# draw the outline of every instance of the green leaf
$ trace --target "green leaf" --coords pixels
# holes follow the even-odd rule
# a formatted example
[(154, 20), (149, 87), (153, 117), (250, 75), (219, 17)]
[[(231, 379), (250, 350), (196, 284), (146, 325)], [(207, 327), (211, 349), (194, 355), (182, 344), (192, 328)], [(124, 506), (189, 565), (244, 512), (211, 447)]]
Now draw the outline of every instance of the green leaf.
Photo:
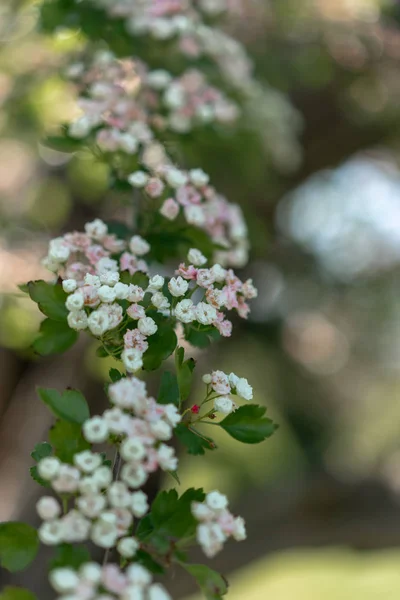
[(158, 534), (174, 537), (181, 539), (189, 537), (194, 534), (197, 526), (197, 521), (193, 516), (191, 510), (192, 501), (204, 501), (205, 495), (202, 489), (189, 488), (179, 499), (176, 489), (160, 492), (153, 503), (151, 511), (151, 519)]
[(123, 271), (121, 274), (120, 281), (126, 284), (133, 284), (138, 286), (145, 290), (148, 286), (149, 281), (149, 277), (145, 273), (138, 271), (132, 275), (127, 271)]
[(18, 522), (8, 522), (6, 523), (0, 523), (0, 565), (11, 572), (16, 572), (24, 569), (35, 559), (39, 546), (39, 542), (37, 532), (34, 528), (24, 523)]
[(197, 583), (204, 594), (207, 600), (220, 600), (228, 591), (228, 586), (226, 580), (218, 573), (205, 565), (192, 564), (190, 565), (181, 563), (181, 566), (196, 579)]
[(189, 455), (204, 455), (206, 450), (213, 450), (217, 448), (215, 442), (210, 438), (198, 433), (196, 429), (192, 427), (189, 427), (182, 423), (179, 423), (174, 430), (175, 435), (183, 445), (187, 447)]
[(102, 346), (99, 346), (96, 350), (96, 356), (100, 358), (106, 358), (110, 355), (109, 354), (106, 349)]
[(55, 321), (47, 318), (41, 323), (40, 330), (40, 335), (33, 343), (33, 348), (36, 353), (42, 356), (47, 356), (52, 354), (63, 353), (73, 345), (78, 338), (78, 333), (74, 330), (70, 328), (66, 322)]
[(31, 466), (29, 470), (31, 476), (34, 481), (43, 487), (47, 488), (51, 488), (51, 485), (49, 481), (47, 481), (40, 477), (37, 466)]
[(165, 574), (165, 568), (155, 560), (153, 558), (149, 553), (143, 550), (138, 550), (135, 556), (135, 561), (142, 565), (154, 574)]
[(169, 404), (174, 404), (179, 407), (179, 389), (177, 379), (175, 375), (168, 371), (165, 371), (163, 374), (159, 391), (157, 402), (164, 405)]
[(115, 368), (111, 368), (109, 371), (109, 375), (111, 382), (115, 383), (125, 377), (125, 375), (121, 373), (116, 369)]
[(29, 291), (28, 284), (24, 284), (19, 284), (17, 287), (24, 293), (29, 294)]
[(64, 543), (57, 547), (56, 554), (50, 564), (50, 569), (53, 569), (61, 567), (70, 567), (76, 570), (83, 564), (90, 561), (91, 559), (90, 553), (87, 547), (82, 545), (75, 545)]
[(70, 153), (75, 152), (82, 148), (82, 141), (70, 137), (64, 136), (48, 136), (42, 140), (42, 144), (47, 147), (54, 150), (65, 153)]
[(58, 391), (54, 389), (38, 388), (37, 391), (40, 398), (52, 411), (56, 416), (72, 423), (83, 424), (90, 416), (89, 408), (86, 400), (79, 390), (67, 390), (61, 395)]
[(90, 448), (90, 444), (83, 438), (81, 428), (79, 424), (62, 420), (58, 420), (50, 430), (49, 434), (49, 438), (54, 448), (55, 454), (61, 461), (73, 464), (73, 456), (78, 452), (86, 450)]
[(174, 330), (171, 325), (165, 324), (159, 326), (158, 330), (154, 335), (149, 338), (149, 347), (143, 356), (143, 368), (148, 371), (154, 370), (160, 367), (163, 361), (167, 359), (175, 350), (177, 343), (177, 338)]
[(0, 594), (0, 600), (37, 600), (37, 597), (33, 593), (26, 589), (18, 587), (12, 586), (6, 586)]
[(38, 462), (43, 458), (50, 456), (52, 453), (52, 446), (47, 442), (41, 442), (43, 443), (36, 444), (33, 451), (31, 453), (31, 457), (37, 462)]
[(217, 341), (221, 336), (216, 328), (212, 326), (203, 326), (196, 328), (189, 324), (184, 326), (185, 338), (191, 345), (204, 349), (208, 347), (213, 341)]
[(225, 418), (219, 424), (229, 435), (235, 439), (244, 443), (253, 444), (260, 443), (272, 435), (278, 426), (270, 419), (264, 416), (267, 408), (255, 405), (245, 405), (240, 407)]
[(150, 513), (140, 520), (137, 528), (135, 534), (140, 540), (144, 540), (148, 538), (153, 532), (154, 531), (154, 527)]
[(188, 398), (190, 394), (193, 376), (193, 372), (195, 367), (195, 361), (192, 357), (184, 362), (184, 350), (181, 346), (176, 353), (175, 362), (177, 373), (177, 377), (179, 389), (180, 401), (182, 403)]
[(68, 311), (65, 305), (65, 302), (68, 296), (60, 284), (51, 284), (41, 280), (37, 281), (32, 281), (28, 282), (28, 288), (31, 299), (38, 304), (40, 311), (48, 317), (56, 321), (66, 321), (68, 315)]

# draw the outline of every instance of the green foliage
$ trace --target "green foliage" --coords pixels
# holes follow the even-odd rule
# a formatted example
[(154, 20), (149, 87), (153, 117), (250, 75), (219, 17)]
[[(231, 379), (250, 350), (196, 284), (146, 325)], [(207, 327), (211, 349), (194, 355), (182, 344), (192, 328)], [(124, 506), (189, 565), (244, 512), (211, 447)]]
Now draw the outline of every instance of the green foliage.
[(109, 371), (109, 376), (112, 383), (114, 383), (120, 380), (125, 377), (125, 376), (116, 369), (115, 368), (111, 368)]
[(213, 341), (217, 341), (221, 337), (217, 329), (213, 326), (208, 326), (197, 324), (195, 325), (191, 324), (187, 324), (184, 326), (185, 338), (190, 344), (199, 348), (204, 349), (210, 346)]
[(142, 565), (154, 574), (165, 574), (165, 568), (159, 563), (147, 552), (143, 550), (138, 550), (135, 556), (135, 561)]
[(256, 444), (263, 441), (274, 433), (278, 426), (270, 419), (264, 416), (267, 408), (255, 405), (245, 405), (240, 407), (225, 418), (218, 424), (232, 437), (241, 442), (249, 444)]
[(195, 367), (195, 360), (191, 358), (185, 361), (184, 358), (184, 349), (181, 347), (177, 349), (175, 357), (175, 365), (176, 367), (179, 390), (180, 403), (184, 402), (189, 396), (191, 388), (193, 376), (193, 372)]
[(0, 565), (11, 572), (21, 571), (27, 567), (35, 558), (39, 547), (39, 542), (36, 530), (32, 527), (24, 523), (17, 522), (0, 523)]
[(12, 586), (6, 586), (0, 594), (0, 600), (37, 600), (36, 596), (28, 590), (23, 588)]
[(163, 374), (157, 400), (158, 404), (174, 404), (179, 407), (179, 390), (177, 378), (175, 375), (168, 371), (165, 371)]
[(77, 570), (83, 564), (90, 561), (91, 559), (90, 553), (87, 547), (82, 545), (75, 545), (64, 543), (57, 547), (55, 555), (50, 564), (50, 569), (62, 567), (70, 567)]
[(41, 323), (39, 336), (33, 343), (33, 348), (36, 353), (42, 356), (47, 356), (53, 354), (62, 353), (69, 349), (74, 344), (78, 338), (78, 333), (69, 327), (67, 322), (55, 321), (48, 318)]
[(77, 453), (86, 450), (90, 448), (90, 444), (83, 438), (81, 428), (79, 424), (63, 420), (58, 420), (50, 430), (49, 437), (50, 441), (54, 448), (55, 455), (62, 461), (68, 463), (73, 463), (73, 456)]
[(90, 416), (89, 408), (86, 400), (79, 390), (68, 389), (61, 394), (57, 390), (53, 389), (38, 388), (37, 391), (40, 398), (51, 410), (58, 418), (63, 419), (72, 423), (83, 424)]
[[(177, 343), (177, 338), (172, 324), (166, 320), (162, 321), (156, 317), (155, 320), (158, 321), (158, 329), (156, 333), (149, 338), (149, 347), (143, 356), (143, 368), (148, 371), (154, 370), (160, 367), (163, 361), (167, 359), (175, 350)], [(148, 316), (155, 318), (154, 313)]]
[(136, 285), (140, 287), (145, 290), (148, 286), (149, 281), (149, 277), (145, 273), (138, 271), (132, 275), (127, 271), (122, 271), (120, 278), (121, 283), (130, 284)]
[(201, 434), (194, 428), (183, 423), (179, 423), (174, 430), (175, 435), (184, 446), (188, 449), (188, 453), (194, 455), (204, 455), (206, 450), (213, 450), (217, 447), (215, 443), (212, 439)]
[(205, 565), (193, 564), (182, 564), (181, 562), (182, 567), (195, 578), (201, 590), (204, 594), (207, 600), (220, 600), (228, 591), (227, 581), (218, 573)]
[[(31, 457), (38, 463), (41, 459), (51, 455), (52, 453), (52, 446), (46, 442), (44, 442), (35, 445), (34, 449), (31, 454)], [(35, 466), (29, 468), (31, 477), (35, 482), (44, 487), (50, 487), (49, 482), (40, 477), (37, 467)]]
[(72, 138), (67, 135), (66, 128), (64, 128), (64, 135), (60, 136), (49, 136), (42, 140), (43, 145), (51, 149), (55, 150), (59, 152), (68, 153), (72, 153), (77, 151), (82, 148), (82, 141)]
[(68, 315), (68, 311), (65, 305), (67, 295), (60, 284), (51, 284), (41, 280), (36, 281), (29, 281), (28, 286), (29, 294), (32, 300), (37, 303), (40, 310), (46, 316), (55, 321), (66, 321)]
[(190, 488), (180, 497), (175, 489), (160, 492), (152, 504), (151, 511), (139, 524), (136, 534), (141, 540), (150, 543), (161, 553), (167, 552), (170, 548), (170, 538), (184, 540), (189, 538), (194, 535), (197, 525), (197, 521), (193, 516), (191, 510), (191, 504), (195, 501), (202, 502), (205, 497), (203, 490), (199, 489)]

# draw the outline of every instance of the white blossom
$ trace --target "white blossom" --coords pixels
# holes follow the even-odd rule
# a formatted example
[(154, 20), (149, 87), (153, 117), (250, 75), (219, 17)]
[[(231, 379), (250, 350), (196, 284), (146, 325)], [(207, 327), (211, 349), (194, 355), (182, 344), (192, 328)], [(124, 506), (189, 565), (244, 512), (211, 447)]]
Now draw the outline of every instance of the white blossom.
[(149, 508), (148, 500), (146, 494), (141, 491), (137, 491), (132, 494), (131, 499), (131, 511), (135, 517), (140, 518), (144, 516), (147, 512)]
[(213, 323), (217, 318), (217, 312), (215, 308), (203, 302), (199, 302), (195, 308), (195, 317), (199, 323), (205, 325), (209, 325)]
[(101, 416), (95, 416), (85, 421), (83, 425), (83, 434), (86, 440), (92, 443), (101, 443), (106, 441), (109, 435), (109, 430), (108, 426), (106, 422)]
[(139, 542), (133, 537), (127, 537), (119, 540), (117, 546), (118, 553), (122, 556), (126, 558), (132, 558), (136, 553), (139, 547)]
[(234, 405), (232, 401), (229, 397), (225, 396), (220, 396), (214, 400), (214, 406), (215, 410), (227, 415), (231, 413), (234, 409)]
[(70, 328), (77, 331), (86, 329), (88, 325), (88, 319), (85, 310), (75, 311), (69, 312), (67, 319), (68, 324)]
[(189, 286), (189, 283), (180, 276), (176, 278), (171, 278), (168, 284), (168, 288), (172, 296), (177, 297), (183, 296), (187, 291)]
[(141, 333), (146, 336), (150, 336), (156, 333), (157, 329), (158, 329), (157, 325), (154, 320), (150, 317), (144, 317), (139, 319), (138, 324), (138, 328)]
[(175, 315), (177, 319), (184, 323), (189, 323), (195, 320), (195, 311), (193, 303), (191, 299), (185, 299), (179, 302), (178, 302), (175, 308)]
[(188, 253), (188, 259), (190, 263), (196, 266), (200, 266), (204, 265), (207, 261), (207, 259), (202, 253), (200, 250), (191, 248)]
[(50, 571), (49, 576), (49, 580), (51, 585), (57, 592), (62, 594), (66, 592), (74, 591), (79, 582), (79, 578), (75, 571), (69, 568), (64, 567), (62, 568), (57, 568)]
[(133, 373), (137, 371), (142, 368), (143, 364), (142, 355), (140, 351), (134, 348), (126, 348), (122, 353), (121, 357), (123, 362), (126, 369), (129, 373)]
[(55, 498), (48, 496), (42, 496), (36, 504), (36, 509), (38, 514), (42, 520), (46, 521), (50, 521), (55, 519), (59, 516), (61, 512), (61, 508), (59, 504)]
[(60, 470), (61, 464), (60, 460), (56, 457), (45, 457), (40, 460), (37, 466), (39, 476), (46, 480), (51, 480), (55, 478), (58, 474)]
[(150, 251), (150, 244), (144, 239), (140, 236), (136, 235), (131, 238), (131, 239), (129, 243), (129, 247), (132, 253), (138, 256), (140, 256), (144, 255)]
[(133, 187), (140, 188), (144, 187), (147, 184), (149, 177), (144, 171), (136, 171), (128, 176), (128, 181)]
[(62, 282), (63, 291), (64, 290), (67, 294), (71, 293), (75, 291), (77, 287), (77, 283), (76, 280), (72, 279), (67, 279)]

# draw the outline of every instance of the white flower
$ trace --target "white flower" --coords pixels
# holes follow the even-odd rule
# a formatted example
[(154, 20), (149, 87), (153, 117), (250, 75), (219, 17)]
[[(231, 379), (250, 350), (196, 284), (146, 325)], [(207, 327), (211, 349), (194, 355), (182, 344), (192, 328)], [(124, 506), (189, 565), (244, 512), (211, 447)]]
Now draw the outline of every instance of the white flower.
[(152, 295), (152, 304), (157, 308), (161, 310), (162, 310), (166, 309), (170, 307), (170, 304), (167, 297), (161, 292), (157, 292)]
[(63, 291), (64, 290), (67, 294), (71, 293), (75, 291), (77, 287), (77, 283), (76, 280), (72, 279), (67, 279), (62, 282)]
[(51, 261), (60, 262), (58, 263), (63, 263), (67, 261), (70, 255), (70, 249), (67, 245), (62, 237), (54, 239), (50, 241), (49, 246), (49, 253), (48, 255)]
[(235, 374), (233, 372), (229, 374), (229, 381), (231, 385), (233, 388), (236, 387), (238, 380), (239, 382), (239, 377)]
[(242, 293), (246, 299), (252, 299), (257, 297), (258, 295), (258, 291), (253, 284), (253, 280), (252, 279), (248, 279), (247, 281), (243, 283), (241, 290)]
[(133, 373), (141, 369), (143, 365), (142, 354), (140, 351), (134, 348), (127, 348), (122, 352), (121, 357), (124, 365), (128, 373)]
[(39, 516), (42, 520), (47, 521), (53, 520), (60, 516), (61, 508), (59, 504), (53, 497), (49, 496), (42, 496), (36, 504), (36, 509)]
[(114, 287), (115, 294), (117, 299), (127, 299), (130, 290), (129, 285), (125, 284), (121, 282), (118, 282)]
[(212, 375), (210, 374), (204, 374), (202, 378), (202, 381), (206, 384), (208, 385), (209, 384), (212, 382)]
[(140, 188), (144, 187), (147, 184), (149, 177), (144, 171), (136, 171), (128, 176), (128, 181), (133, 187)]
[(51, 480), (55, 478), (59, 473), (61, 464), (60, 460), (56, 457), (45, 457), (40, 460), (37, 466), (39, 476), (46, 480)]
[(225, 396), (221, 396), (221, 397), (216, 398), (214, 402), (214, 406), (215, 410), (227, 415), (231, 413), (232, 412), (234, 408), (234, 404), (230, 398)]
[(97, 494), (99, 490), (99, 486), (93, 476), (87, 476), (85, 477), (84, 477), (80, 480), (78, 488), (80, 493), (84, 495), (95, 495)]
[(83, 434), (86, 440), (92, 443), (101, 443), (107, 440), (109, 434), (109, 430), (108, 426), (106, 422), (102, 417), (98, 416), (94, 416), (84, 422), (82, 429), (83, 429)]
[(129, 424), (130, 417), (117, 407), (113, 407), (115, 408), (104, 410), (103, 417), (107, 423), (110, 432), (118, 435), (126, 432), (127, 428)]
[(90, 473), (99, 467), (102, 463), (102, 458), (100, 454), (94, 453), (88, 450), (80, 452), (74, 455), (74, 463), (79, 469), (85, 473)]
[(113, 303), (116, 298), (116, 294), (115, 289), (107, 285), (102, 285), (98, 290), (98, 295), (101, 301), (105, 303)]
[(150, 277), (149, 284), (147, 290), (149, 292), (155, 292), (159, 290), (163, 287), (164, 283), (164, 277), (163, 277), (159, 275), (156, 275), (151, 278)]
[(92, 123), (90, 119), (86, 116), (82, 116), (70, 124), (68, 130), (70, 136), (74, 138), (81, 139), (87, 136), (91, 129)]
[(234, 529), (232, 533), (233, 538), (237, 541), (241, 541), (245, 540), (247, 536), (246, 532), (245, 523), (244, 519), (241, 517), (237, 517), (234, 522)]
[(167, 441), (167, 440), (171, 439), (172, 435), (172, 429), (170, 425), (164, 421), (160, 420), (150, 424), (150, 429), (153, 435), (159, 440)]
[(171, 426), (174, 427), (181, 421), (182, 417), (179, 412), (177, 407), (173, 404), (169, 404), (164, 406), (164, 413), (165, 417)]
[(110, 327), (110, 321), (107, 313), (103, 311), (96, 310), (92, 312), (87, 320), (87, 324), (92, 334), (98, 337), (102, 336)]
[[(114, 287), (119, 281), (120, 275), (118, 272), (114, 271), (105, 271), (100, 274), (100, 281), (102, 285), (103, 283), (103, 287)], [(114, 288), (114, 292), (116, 293), (115, 290)]]
[(226, 509), (228, 506), (228, 500), (226, 496), (215, 490), (216, 491), (209, 492), (206, 496), (205, 502), (209, 508), (215, 511), (220, 511)]
[(129, 284), (129, 290), (127, 298), (128, 301), (133, 302), (139, 302), (143, 300), (145, 294), (143, 289), (142, 288), (138, 286), (133, 284)]
[(144, 587), (150, 584), (152, 580), (152, 576), (148, 570), (144, 567), (138, 564), (132, 564), (127, 567), (126, 573), (128, 581), (133, 584), (142, 587)]
[(200, 250), (191, 248), (188, 253), (188, 259), (190, 263), (196, 266), (201, 266), (203, 265), (207, 262), (207, 258), (202, 254)]
[(166, 171), (165, 178), (167, 182), (171, 187), (176, 188), (182, 187), (186, 184), (188, 179), (187, 175), (180, 170), (172, 167)]
[(239, 378), (237, 382), (236, 383), (236, 392), (239, 396), (245, 400), (251, 400), (253, 397), (253, 389), (249, 384), (247, 379), (245, 378)]
[(117, 549), (120, 555), (126, 558), (132, 558), (136, 553), (139, 548), (139, 542), (133, 537), (129, 537), (120, 539), (117, 545)]
[(178, 302), (175, 308), (175, 315), (177, 319), (184, 323), (188, 323), (192, 322), (195, 318), (195, 311), (193, 303), (191, 299), (185, 299), (179, 302)]
[(173, 448), (165, 444), (161, 444), (157, 451), (159, 464), (161, 468), (166, 471), (176, 471), (178, 464), (178, 460), (176, 456), (175, 457), (175, 452)]
[(148, 512), (149, 506), (147, 496), (144, 492), (140, 491), (132, 493), (131, 510), (135, 517), (140, 518), (144, 516)]
[(84, 564), (80, 567), (79, 574), (81, 578), (93, 584), (97, 584), (101, 581), (102, 571), (101, 566), (97, 563), (93, 562), (89, 562)]
[(170, 595), (161, 584), (153, 584), (149, 587), (148, 592), (148, 599), (151, 600), (171, 600), (171, 596)]
[(115, 546), (118, 536), (118, 532), (116, 524), (116, 518), (113, 514), (114, 519), (109, 519), (110, 513), (103, 513), (102, 517), (93, 525), (90, 536), (93, 543), (102, 548), (110, 548)]
[(226, 540), (226, 537), (221, 528), (217, 523), (204, 523), (199, 525), (197, 529), (197, 539), (207, 557), (211, 558), (215, 556), (222, 548), (223, 544)]
[(200, 227), (204, 225), (206, 221), (206, 217), (203, 208), (199, 205), (189, 205), (184, 207), (184, 211), (186, 219), (190, 224)]
[(97, 485), (101, 488), (105, 488), (111, 483), (113, 475), (110, 467), (103, 465), (96, 470), (93, 474), (93, 479)]
[(57, 545), (63, 541), (64, 533), (64, 524), (59, 520), (54, 521), (50, 521), (42, 523), (38, 530), (38, 535), (41, 542), (46, 545)]
[(229, 380), (228, 376), (222, 371), (218, 370), (212, 372), (212, 379), (211, 381), (213, 390), (218, 394), (225, 395), (230, 393), (231, 391)]
[(106, 271), (118, 271), (119, 267), (117, 261), (108, 257), (103, 257), (97, 262), (96, 267), (96, 269), (98, 273), (99, 274), (103, 273)]
[(146, 455), (146, 451), (144, 446), (140, 440), (133, 438), (126, 438), (122, 443), (120, 447), (120, 451), (122, 458), (128, 462), (131, 461), (140, 461)]
[(57, 592), (62, 594), (66, 592), (74, 591), (77, 586), (79, 582), (79, 578), (75, 571), (69, 568), (64, 567), (62, 568), (53, 569), (49, 574), (49, 581), (52, 586)]
[(163, 216), (169, 220), (174, 220), (178, 215), (180, 208), (178, 203), (172, 198), (167, 198), (163, 203), (159, 211), (162, 216)]
[(204, 288), (208, 288), (209, 287), (214, 283), (215, 279), (214, 272), (210, 269), (198, 269), (197, 274), (196, 281), (198, 285)]
[(210, 521), (214, 519), (215, 515), (214, 511), (210, 508), (204, 503), (197, 502), (193, 502), (191, 508), (192, 513), (195, 518), (199, 521)]
[(210, 179), (209, 175), (205, 173), (202, 169), (198, 168), (196, 169), (192, 169), (189, 173), (190, 179), (195, 186), (202, 187), (208, 184)]
[(119, 133), (118, 139), (119, 147), (124, 151), (129, 154), (134, 154), (137, 152), (139, 143), (137, 139), (131, 133), (125, 132), (127, 133)]
[(85, 310), (75, 311), (69, 312), (67, 319), (68, 324), (70, 328), (77, 331), (86, 329), (88, 325), (88, 319)]
[(138, 328), (141, 333), (146, 336), (150, 336), (156, 333), (158, 327), (154, 320), (150, 317), (144, 317), (139, 319), (138, 324)]
[(131, 239), (129, 243), (129, 247), (131, 252), (137, 256), (141, 256), (149, 252), (150, 250), (150, 244), (144, 239), (140, 236), (136, 235), (131, 238)]
[(127, 486), (122, 481), (118, 481), (111, 484), (107, 490), (107, 494), (110, 505), (114, 508), (127, 508), (131, 501), (131, 495), (128, 490)]
[(137, 489), (141, 487), (146, 481), (148, 477), (147, 473), (141, 465), (137, 466), (133, 464), (126, 463), (122, 468), (121, 473), (121, 479), (127, 483), (131, 488)]
[(91, 494), (82, 496), (76, 499), (76, 505), (83, 515), (91, 519), (97, 518), (105, 508), (107, 503), (104, 495), (100, 494)]
[(211, 267), (211, 271), (213, 272), (214, 276), (216, 282), (221, 283), (225, 280), (228, 271), (221, 266), (222, 265), (216, 264)]
[(168, 86), (171, 81), (172, 77), (168, 71), (162, 69), (158, 69), (152, 71), (147, 74), (147, 84), (151, 87), (156, 90), (161, 90)]
[(100, 219), (96, 219), (93, 221), (85, 224), (85, 230), (88, 235), (93, 238), (99, 240), (103, 238), (103, 237), (107, 235), (108, 229), (107, 225)]
[(79, 470), (71, 466), (66, 464), (62, 464), (57, 475), (55, 479), (52, 480), (52, 486), (55, 491), (59, 493), (72, 493), (77, 491), (79, 483), (80, 478), (80, 474)]
[(205, 325), (209, 325), (213, 323), (217, 318), (217, 312), (215, 308), (201, 301), (195, 308), (195, 317), (199, 323)]
[(172, 296), (177, 297), (183, 296), (187, 291), (189, 287), (189, 283), (180, 276), (176, 278), (171, 278), (168, 284), (168, 288)]
[(92, 286), (97, 289), (98, 288), (99, 288), (101, 284), (100, 279), (97, 275), (93, 275), (89, 273), (87, 273), (84, 278), (84, 281), (86, 285), (88, 285)]

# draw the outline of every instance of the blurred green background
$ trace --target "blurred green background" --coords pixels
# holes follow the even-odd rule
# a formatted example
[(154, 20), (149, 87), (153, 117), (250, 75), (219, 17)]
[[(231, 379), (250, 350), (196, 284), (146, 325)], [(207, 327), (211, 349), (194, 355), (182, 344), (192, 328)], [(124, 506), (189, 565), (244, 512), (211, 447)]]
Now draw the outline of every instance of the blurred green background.
[[(308, 600), (393, 599), (400, 596), (400, 3), (396, 0), (256, 0), (246, 3), (246, 18), (228, 26), (248, 46), (260, 80), (288, 96), (299, 114), (294, 120), (283, 97), (272, 95), (262, 108), (268, 116), (260, 133), (252, 130), (224, 139), (200, 136), (198, 145), (180, 150), (187, 164), (201, 165), (230, 199), (241, 204), (248, 220), (253, 249), (250, 264), (241, 275), (254, 278), (260, 293), (248, 322), (236, 325), (233, 337), (198, 357), (198, 375), (216, 367), (246, 376), (255, 387), (255, 401), (266, 405), (281, 429), (264, 445), (244, 448), (221, 434), (218, 451), (203, 458), (181, 457), (182, 485), (202, 485), (229, 493), (234, 511), (247, 519), (249, 541), (228, 547), (213, 564), (231, 579), (230, 600), (267, 598)], [(77, 386), (97, 407), (110, 363), (96, 358), (94, 348), (84, 339), (65, 356), (39, 361), (29, 349), (41, 319), (34, 306), (15, 290), (17, 283), (48, 276), (39, 264), (48, 240), (62, 231), (81, 228), (87, 219), (124, 217), (126, 198), (108, 190), (108, 171), (85, 152), (69, 155), (47, 149), (37, 141), (75, 114), (74, 92), (62, 79), (63, 64), (84, 44), (79, 33), (60, 29), (52, 38), (36, 33), (37, 5), (3, 0), (0, 14), (0, 520), (21, 516), (34, 523), (34, 502), (38, 491), (28, 479), (29, 453), (38, 439), (45, 439), (49, 418), (36, 400), (34, 386), (60, 387)], [(168, 584), (175, 597), (189, 597), (195, 590), (178, 572)], [(41, 573), (30, 571), (20, 579), (45, 598)]]

